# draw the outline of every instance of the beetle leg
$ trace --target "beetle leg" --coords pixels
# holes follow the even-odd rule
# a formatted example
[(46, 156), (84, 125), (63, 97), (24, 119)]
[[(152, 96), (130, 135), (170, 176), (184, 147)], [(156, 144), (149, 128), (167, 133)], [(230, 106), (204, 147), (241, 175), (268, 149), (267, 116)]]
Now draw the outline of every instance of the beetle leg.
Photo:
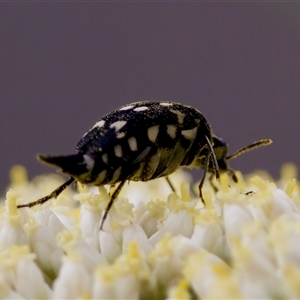
[(106, 208), (103, 216), (101, 222), (100, 226), (100, 230), (104, 229), (103, 228), (104, 223), (107, 217), (108, 213), (110, 209), (113, 204), (114, 201), (118, 196), (122, 188), (127, 180), (126, 178), (125, 180), (121, 181), (117, 188), (116, 189), (111, 196), (111, 198)]
[(233, 170), (229, 168), (227, 168), (227, 172), (230, 173), (231, 176), (234, 182), (237, 183), (238, 181), (237, 177), (234, 171), (235, 170)]
[(217, 186), (213, 183), (214, 173), (211, 173), (209, 178), (210, 184), (212, 187), (215, 193), (219, 190), (218, 189)]
[[(218, 179), (220, 178), (220, 174), (219, 167), (217, 161), (216, 156), (214, 152), (213, 148), (210, 141), (206, 135), (205, 137), (207, 141), (207, 145), (210, 153), (212, 161), (214, 168), (216, 178)], [(208, 170), (208, 167), (207, 168)]]
[(175, 194), (176, 192), (175, 188), (172, 182), (169, 177), (170, 176), (167, 176), (165, 177), (171, 189)]
[(41, 198), (36, 201), (31, 202), (26, 204), (17, 205), (17, 208), (30, 207), (36, 206), (37, 205), (42, 204), (53, 198), (57, 198), (75, 179), (71, 177), (71, 178), (56, 189), (53, 192), (46, 196)]
[(205, 206), (205, 202), (202, 194), (202, 190), (204, 183), (205, 178), (209, 167), (210, 160), (212, 161), (214, 168), (214, 174), (213, 173), (210, 177), (210, 182), (213, 188), (216, 189), (216, 187), (212, 184), (212, 180), (211, 180), (213, 175), (215, 174), (216, 177), (219, 181), (220, 177), (220, 173), (219, 168), (215, 154), (213, 148), (209, 139), (207, 136), (205, 136), (207, 143), (206, 147), (208, 148), (209, 152), (206, 158), (206, 161), (204, 170), (202, 178), (199, 185), (199, 193), (201, 200)]
[(209, 164), (211, 153), (209, 153), (206, 158), (206, 161), (204, 170), (198, 189), (199, 187), (199, 195), (203, 204), (204, 204), (205, 207), (206, 205), (202, 194), (202, 190), (205, 179), (209, 165)]

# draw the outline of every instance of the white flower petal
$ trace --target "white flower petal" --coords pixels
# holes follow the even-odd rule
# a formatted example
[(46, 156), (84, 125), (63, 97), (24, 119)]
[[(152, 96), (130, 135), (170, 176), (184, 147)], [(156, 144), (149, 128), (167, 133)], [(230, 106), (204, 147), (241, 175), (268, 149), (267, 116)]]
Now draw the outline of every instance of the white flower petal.
[(112, 262), (122, 253), (122, 249), (120, 245), (117, 242), (114, 236), (110, 233), (101, 230), (100, 232), (99, 230), (99, 240), (100, 252), (103, 256), (108, 262)]
[(81, 240), (78, 240), (74, 246), (74, 247), (78, 252), (81, 256), (83, 265), (84, 265), (89, 272), (92, 273), (97, 266), (108, 264), (103, 256), (103, 255), (92, 246), (83, 239), (79, 239)]
[(127, 274), (123, 276), (117, 276), (113, 278), (104, 275), (101, 277), (98, 275), (94, 281), (92, 297), (95, 299), (139, 299), (139, 295), (138, 284), (137, 280), (135, 276), (131, 274)]
[(153, 248), (148, 239), (144, 231), (141, 227), (140, 225), (137, 224), (126, 227), (123, 232), (123, 243), (122, 247), (123, 249), (127, 249), (129, 244), (133, 241), (136, 241), (137, 244), (142, 251), (143, 252), (147, 255), (149, 254), (152, 249)]
[(226, 243), (224, 234), (222, 229), (219, 224), (216, 224), (211, 222), (204, 225), (197, 225), (195, 226), (193, 234), (191, 238), (195, 245), (200, 246), (214, 254), (218, 255), (219, 257), (223, 257), (224, 255), (224, 251)]
[(202, 299), (241, 299), (241, 291), (240, 291), (237, 278), (234, 273), (227, 264), (218, 257), (204, 250), (200, 250), (190, 256), (189, 256), (183, 269), (183, 273), (186, 279), (191, 285), (197, 296)]
[(12, 224), (8, 221), (4, 221), (0, 226), (0, 246), (4, 246), (21, 245), (28, 244), (28, 239), (23, 227), (20, 223), (16, 224)]
[(86, 204), (82, 204), (81, 209), (80, 227), (82, 231), (82, 237), (92, 246), (97, 250), (99, 250), (99, 243), (98, 238), (100, 225), (101, 215), (102, 215), (100, 210), (97, 210), (93, 209)]
[(16, 291), (27, 299), (46, 299), (50, 298), (52, 293), (50, 289), (44, 280), (43, 275), (39, 268), (35, 264), (35, 263), (29, 260), (26, 259), (19, 261), (16, 272), (15, 285)]
[(254, 219), (249, 209), (246, 205), (243, 205), (235, 203), (230, 203), (232, 204), (224, 204), (223, 210), (223, 214), (224, 224), (226, 235), (234, 235), (239, 232), (240, 228), (241, 225), (250, 222)]
[(58, 276), (53, 284), (53, 299), (73, 299), (86, 298), (90, 297), (92, 284), (91, 276), (86, 269), (83, 264), (79, 261), (75, 261), (68, 259), (66, 259), (63, 264), (61, 268)]
[(186, 210), (182, 210), (178, 212), (175, 212), (171, 211), (168, 217), (160, 230), (158, 231), (153, 235), (149, 239), (152, 245), (154, 245), (167, 233), (169, 233), (173, 235), (178, 235), (180, 234), (189, 237), (191, 237), (193, 233), (193, 223), (191, 214), (187, 211)]
[(48, 228), (49, 232), (51, 230), (53, 233), (55, 235), (66, 228), (61, 222), (54, 212), (51, 210), (46, 208), (38, 211), (33, 214), (33, 217), (36, 222), (41, 225)]
[(299, 208), (298, 210), (296, 206), (292, 199), (289, 197), (287, 195), (284, 191), (277, 189), (273, 192), (273, 198), (271, 202), (270, 215), (269, 215), (271, 220), (275, 219), (281, 215), (287, 213), (292, 213), (296, 212), (299, 213)]
[(61, 260), (63, 256), (63, 250), (58, 246), (55, 238), (52, 232), (52, 230), (47, 227), (35, 225), (32, 225), (30, 231), (30, 244), (33, 250), (37, 256), (37, 262), (42, 269), (48, 272), (52, 273), (57, 274), (61, 264)]

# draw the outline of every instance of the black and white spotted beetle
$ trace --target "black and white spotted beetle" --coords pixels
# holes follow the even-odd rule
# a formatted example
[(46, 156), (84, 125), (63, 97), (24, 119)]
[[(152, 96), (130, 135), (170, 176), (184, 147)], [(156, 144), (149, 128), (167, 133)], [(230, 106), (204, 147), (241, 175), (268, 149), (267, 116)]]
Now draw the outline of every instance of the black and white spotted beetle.
[(45, 202), (52, 198), (56, 198), (61, 192), (75, 180), (81, 183), (98, 186), (108, 184), (119, 184), (113, 193), (102, 219), (100, 229), (102, 229), (104, 222), (113, 203), (126, 181), (146, 181), (170, 175), (181, 166), (197, 167), (205, 169), (199, 185), (200, 196), (203, 202), (202, 189), (206, 173), (209, 172), (219, 178), (220, 172), (229, 172), (236, 183), (237, 181), (234, 171), (228, 167), (227, 161), (249, 150), (272, 143), (270, 139), (261, 140), (241, 149), (232, 155), (227, 156), (227, 144), (220, 138), (212, 134), (210, 126), (202, 114), (197, 110), (189, 106), (172, 102), (155, 102), (145, 101), (127, 104), (103, 117), (82, 137), (77, 146), (77, 154), (65, 156), (49, 156), (39, 155), (38, 158), (45, 163), (60, 167), (63, 173), (68, 174), (71, 178), (47, 196), (29, 204), (18, 205), (18, 208), (25, 207), (31, 207)]

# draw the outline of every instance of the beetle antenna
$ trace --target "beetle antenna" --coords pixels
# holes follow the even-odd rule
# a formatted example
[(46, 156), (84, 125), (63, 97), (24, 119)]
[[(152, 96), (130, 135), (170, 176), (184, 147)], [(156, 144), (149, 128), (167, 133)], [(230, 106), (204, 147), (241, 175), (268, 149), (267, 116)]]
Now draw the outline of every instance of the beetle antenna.
[(205, 136), (206, 140), (207, 140), (207, 144), (210, 151), (211, 159), (214, 167), (216, 178), (218, 179), (220, 178), (220, 174), (219, 167), (218, 165), (216, 156), (211, 143), (207, 136)]
[(273, 141), (270, 139), (262, 139), (262, 140), (255, 142), (237, 151), (231, 155), (227, 156), (226, 159), (229, 160), (235, 158), (244, 153), (250, 151), (259, 147), (264, 146), (270, 145)]

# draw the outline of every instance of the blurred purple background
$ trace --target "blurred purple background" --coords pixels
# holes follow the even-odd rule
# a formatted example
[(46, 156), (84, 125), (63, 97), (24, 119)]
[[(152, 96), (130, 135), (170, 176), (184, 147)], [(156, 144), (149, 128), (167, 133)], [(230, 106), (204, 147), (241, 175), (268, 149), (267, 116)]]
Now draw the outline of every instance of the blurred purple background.
[(23, 164), (28, 170), (30, 177), (53, 170), (39, 164), (35, 159), (36, 153), (55, 154), (72, 154), (81, 136), (102, 116), (119, 106), (129, 102), (143, 100), (170, 100), (192, 105), (202, 111), (210, 123), (215, 134), (222, 136), (230, 145), (230, 153), (241, 147), (261, 138), (273, 138), (274, 145), (244, 155), (233, 161), (231, 166), (246, 173), (262, 167), (277, 177), (282, 163), (289, 161), (300, 164), (299, 144), (300, 48), (300, 3), (229, 3), (185, 2), (144, 3), (65, 2), (55, 3), (43, 2), (37, 3), (12, 2), (0, 4), (0, 145), (0, 192), (4, 191), (9, 181), (9, 170), (13, 164)]

